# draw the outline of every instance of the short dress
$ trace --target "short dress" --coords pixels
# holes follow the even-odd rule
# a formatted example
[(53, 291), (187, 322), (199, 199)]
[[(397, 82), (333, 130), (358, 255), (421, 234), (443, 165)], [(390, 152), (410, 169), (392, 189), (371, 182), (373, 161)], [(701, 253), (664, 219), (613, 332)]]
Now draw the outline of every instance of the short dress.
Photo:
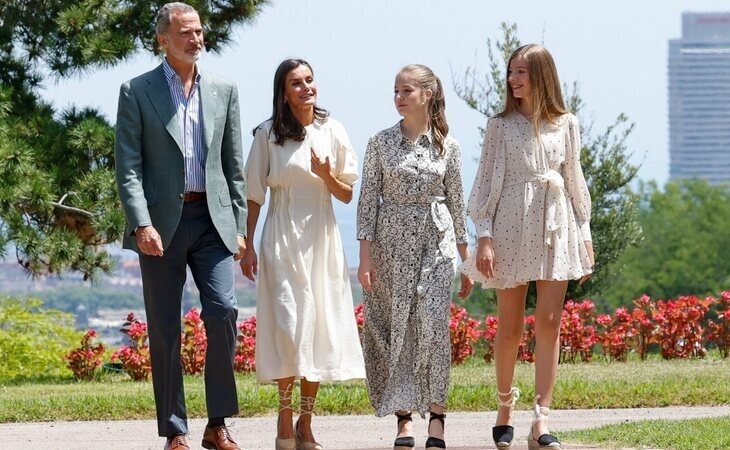
[(480, 163), (468, 204), (468, 214), (475, 223), (478, 237), (491, 237), (495, 256), (494, 277), (489, 279), (476, 270), (475, 254), (460, 266), (460, 270), (487, 288), (507, 289), (523, 285), (534, 280), (575, 280), (593, 272), (585, 241), (592, 241), (590, 228), (591, 198), (580, 164), (580, 128), (576, 117), (569, 113), (559, 117), (554, 124), (543, 120), (539, 136), (535, 132), (532, 122), (516, 112), (504, 117), (493, 117), (488, 121)]
[(322, 160), (328, 155), (335, 175), (340, 181), (352, 185), (358, 180), (357, 156), (342, 125), (332, 118), (306, 126), (306, 138), (300, 142), (289, 139), (281, 146), (276, 144), (271, 130), (272, 121), (265, 122), (256, 129), (246, 168), (248, 199), (261, 205), (265, 202), (267, 189), (271, 192), (259, 248), (259, 276), (257, 282), (256, 372), (258, 381), (267, 381), (290, 377), (303, 378), (313, 382), (365, 378), (365, 368), (356, 324), (349, 274), (339, 230), (334, 215), (331, 194), (320, 177), (311, 171), (311, 147)]

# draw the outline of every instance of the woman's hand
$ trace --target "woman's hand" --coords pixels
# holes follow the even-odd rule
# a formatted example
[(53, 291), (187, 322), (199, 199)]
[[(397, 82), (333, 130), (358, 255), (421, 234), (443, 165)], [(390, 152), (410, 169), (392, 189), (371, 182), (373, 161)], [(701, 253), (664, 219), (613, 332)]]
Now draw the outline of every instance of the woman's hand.
[[(588, 254), (591, 266), (591, 268), (595, 268), (595, 260), (593, 248), (592, 241), (584, 241), (585, 246)], [(579, 285), (581, 285), (591, 278), (591, 274), (585, 274), (579, 281)]]
[(323, 161), (318, 157), (313, 148), (310, 148), (311, 161), (311, 171), (324, 180), (328, 178), (332, 178), (330, 161), (328, 155)]
[(358, 279), (363, 288), (364, 291), (368, 293), (372, 292), (372, 287), (375, 282), (376, 278), (375, 270), (373, 266), (371, 257), (369, 252), (361, 252), (360, 261), (358, 272)]
[(461, 283), (460, 290), (458, 294), (459, 298), (463, 299), (467, 298), (470, 294), (473, 286), (473, 280), (462, 272), (461, 277)]
[(492, 238), (488, 237), (478, 238), (476, 258), (476, 269), (487, 278), (492, 278), (494, 275), (494, 253), (492, 245)]
[(246, 249), (240, 262), (241, 269), (244, 276), (252, 281), (255, 281), (255, 276), (257, 276), (258, 268), (258, 261), (256, 252), (253, 245), (251, 245), (246, 247)]

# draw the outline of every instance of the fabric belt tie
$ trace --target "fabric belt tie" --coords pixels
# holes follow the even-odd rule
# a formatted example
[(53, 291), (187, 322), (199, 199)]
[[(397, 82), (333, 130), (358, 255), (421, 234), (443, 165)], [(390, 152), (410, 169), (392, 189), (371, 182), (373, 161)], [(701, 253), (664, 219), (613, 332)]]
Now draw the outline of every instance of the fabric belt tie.
[(450, 215), (448, 209), (444, 203), (447, 198), (444, 196), (431, 196), (428, 201), (420, 202), (409, 202), (387, 201), (383, 201), (383, 206), (419, 206), (430, 207), (431, 220), (438, 230), (440, 232), (444, 232), (448, 227), (448, 220), (443, 214)]
[(536, 175), (536, 180), (542, 184), (546, 184), (548, 189), (546, 201), (545, 226), (545, 245), (550, 246), (554, 245), (554, 237), (567, 227), (568, 210), (566, 198), (564, 192), (564, 180), (560, 173), (554, 170), (550, 170), (544, 173)]

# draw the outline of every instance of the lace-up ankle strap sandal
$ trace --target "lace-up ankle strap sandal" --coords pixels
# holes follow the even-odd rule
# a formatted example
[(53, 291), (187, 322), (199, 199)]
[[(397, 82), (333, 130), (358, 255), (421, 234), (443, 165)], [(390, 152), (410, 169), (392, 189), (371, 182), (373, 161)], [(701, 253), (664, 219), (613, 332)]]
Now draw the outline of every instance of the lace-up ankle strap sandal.
[(538, 422), (542, 421), (546, 423), (549, 413), (549, 408), (539, 405), (538, 401), (540, 397), (539, 393), (534, 400), (534, 412), (533, 420), (531, 424), (527, 439), (528, 445), (528, 450), (550, 449), (551, 450), (562, 450), (561, 444), (555, 436), (545, 433), (536, 438), (534, 436), (534, 425)]
[[(292, 384), (286, 389), (279, 389), (279, 413), (288, 410), (293, 412), (293, 408), (291, 407), (293, 384)], [(277, 436), (275, 440), (275, 450), (296, 450), (296, 443), (294, 438), (280, 438)], [(279, 428), (281, 417), (280, 414), (277, 420), (277, 429)]]
[(301, 399), (300, 415), (296, 422), (295, 429), (296, 450), (323, 450), (322, 445), (316, 442), (305, 441), (301, 435), (299, 429), (299, 420), (304, 416), (308, 414), (311, 418), (317, 397), (302, 396)]
[[(415, 450), (415, 441), (414, 437), (410, 436), (396, 438), (394, 442), (394, 450)], [(396, 412), (397, 423), (400, 428), (400, 423), (405, 421), (412, 422), (412, 413), (409, 413), (401, 415)]]
[[(514, 429), (512, 425), (499, 425), (492, 428), (492, 433), (494, 442), (497, 449), (502, 450), (510, 449), (514, 441)], [(512, 414), (517, 401), (519, 398), (521, 393), (519, 389), (513, 386), (507, 393), (498, 392), (497, 400), (498, 406), (509, 408), (508, 422), (511, 422), (512, 418)], [(509, 396), (508, 399), (503, 401), (501, 398)]]
[[(435, 450), (446, 449), (445, 440), (429, 436), (426, 442), (425, 446), (426, 450)], [(441, 414), (430, 412), (429, 425), (429, 430), (431, 423), (435, 420), (439, 420), (442, 425), (442, 429), (445, 430), (445, 420), (446, 414)]]

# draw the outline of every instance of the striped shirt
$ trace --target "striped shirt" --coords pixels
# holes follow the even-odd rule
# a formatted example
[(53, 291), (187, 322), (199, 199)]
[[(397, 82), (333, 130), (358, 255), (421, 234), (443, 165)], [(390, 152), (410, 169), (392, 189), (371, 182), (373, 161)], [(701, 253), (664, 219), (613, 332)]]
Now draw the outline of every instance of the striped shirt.
[(185, 97), (184, 88), (181, 78), (172, 68), (167, 61), (163, 58), (163, 69), (172, 98), (173, 106), (176, 110), (179, 125), (182, 135), (183, 150), (185, 167), (185, 192), (205, 192), (205, 163), (206, 153), (203, 141), (203, 118), (200, 97), (200, 74), (196, 66), (196, 74), (189, 98)]

